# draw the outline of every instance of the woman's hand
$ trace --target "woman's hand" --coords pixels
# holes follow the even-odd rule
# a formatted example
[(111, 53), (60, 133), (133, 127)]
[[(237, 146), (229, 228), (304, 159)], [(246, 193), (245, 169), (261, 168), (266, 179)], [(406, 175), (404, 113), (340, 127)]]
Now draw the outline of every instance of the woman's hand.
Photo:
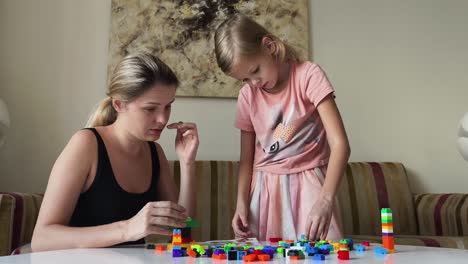
[(178, 158), (181, 163), (186, 164), (193, 163), (195, 160), (198, 148), (199, 142), (197, 128), (196, 124), (192, 123), (187, 123), (179, 122), (177, 123), (172, 123), (167, 126), (168, 129), (177, 129), (177, 133), (175, 141), (175, 147)]
[(311, 210), (309, 214), (307, 219), (305, 232), (309, 240), (326, 239), (332, 216), (333, 210), (333, 199), (329, 198), (321, 197), (316, 201)]
[(185, 208), (177, 204), (170, 201), (161, 201), (157, 202), (148, 202), (135, 216), (128, 220), (124, 221), (126, 225), (125, 236), (125, 241), (135, 241), (152, 234), (157, 234), (171, 236), (174, 228), (182, 228), (186, 226), (185, 221), (187, 217), (185, 213)]

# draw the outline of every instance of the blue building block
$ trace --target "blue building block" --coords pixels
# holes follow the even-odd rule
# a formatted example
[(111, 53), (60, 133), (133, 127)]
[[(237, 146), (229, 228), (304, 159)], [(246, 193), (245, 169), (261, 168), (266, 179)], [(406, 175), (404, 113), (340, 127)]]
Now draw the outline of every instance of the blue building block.
[(263, 249), (263, 253), (266, 254), (270, 255), (271, 260), (273, 258), (276, 251), (276, 248), (274, 247), (269, 246), (265, 246)]
[(313, 260), (318, 260), (322, 261), (325, 260), (325, 256), (321, 254), (317, 254), (313, 256)]
[(384, 248), (380, 247), (376, 247), (375, 249), (374, 247), (374, 252), (375, 254), (384, 255), (388, 254), (388, 250)]
[(179, 257), (183, 257), (182, 251), (180, 250), (173, 250), (172, 253), (172, 257), (176, 258)]
[(237, 251), (237, 260), (243, 260), (243, 256), (246, 256), (247, 255), (247, 251)]
[(215, 249), (213, 253), (215, 255), (224, 254), (225, 253), (224, 249)]
[(350, 250), (354, 250), (354, 243), (352, 239), (350, 238), (345, 239), (349, 242), (347, 243), (348, 245), (348, 249)]
[(356, 245), (355, 250), (359, 252), (361, 252), (366, 251), (366, 247), (362, 245)]
[(279, 245), (280, 247), (289, 248), (290, 246), (290, 244), (286, 243), (280, 243)]
[(213, 254), (213, 249), (209, 248), (205, 250), (205, 254), (204, 255), (211, 258)]
[(329, 244), (323, 244), (318, 247), (318, 251), (321, 255), (322, 254), (326, 255), (330, 253), (330, 249)]
[(319, 250), (318, 249), (314, 247), (309, 247), (311, 248), (307, 248), (306, 251), (310, 257), (311, 256), (312, 256), (319, 253)]

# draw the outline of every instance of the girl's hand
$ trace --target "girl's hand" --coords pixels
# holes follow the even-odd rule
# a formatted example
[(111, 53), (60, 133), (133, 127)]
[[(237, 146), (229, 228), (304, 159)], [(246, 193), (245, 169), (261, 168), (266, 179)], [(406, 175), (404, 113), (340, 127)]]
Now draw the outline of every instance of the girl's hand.
[(333, 211), (333, 199), (329, 198), (321, 197), (316, 201), (309, 214), (307, 219), (305, 232), (309, 240), (326, 239), (326, 238), (330, 224)]
[(176, 152), (180, 162), (184, 164), (194, 163), (198, 149), (199, 141), (196, 124), (192, 123), (187, 123), (179, 122), (177, 123), (172, 123), (167, 126), (168, 129), (177, 129), (177, 133), (175, 141), (175, 146)]
[(157, 234), (171, 236), (174, 228), (182, 228), (186, 226), (185, 221), (184, 221), (187, 217), (185, 213), (185, 208), (177, 204), (170, 201), (161, 201), (157, 202), (148, 202), (135, 216), (128, 220), (124, 221), (126, 225), (125, 236), (125, 241), (135, 241), (152, 234)]
[(251, 237), (253, 232), (249, 231), (248, 224), (248, 211), (246, 207), (244, 206), (238, 206), (232, 221), (232, 225), (234, 233), (236, 238), (244, 238)]

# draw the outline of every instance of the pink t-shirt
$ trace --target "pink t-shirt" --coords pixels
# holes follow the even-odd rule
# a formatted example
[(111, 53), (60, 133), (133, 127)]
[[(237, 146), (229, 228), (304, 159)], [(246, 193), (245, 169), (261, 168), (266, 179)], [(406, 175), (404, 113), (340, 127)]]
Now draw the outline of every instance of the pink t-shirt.
[(235, 126), (243, 131), (251, 131), (256, 133), (256, 140), (254, 166), (254, 170), (260, 170), (276, 174), (286, 174), (299, 172), (328, 164), (330, 150), (323, 125), (316, 107), (328, 94), (333, 94), (334, 90), (326, 75), (318, 65), (310, 62), (305, 62), (300, 64), (292, 64), (290, 72), (289, 84), (281, 92), (274, 94), (268, 93), (261, 89), (255, 89), (246, 84), (240, 91), (238, 99)]

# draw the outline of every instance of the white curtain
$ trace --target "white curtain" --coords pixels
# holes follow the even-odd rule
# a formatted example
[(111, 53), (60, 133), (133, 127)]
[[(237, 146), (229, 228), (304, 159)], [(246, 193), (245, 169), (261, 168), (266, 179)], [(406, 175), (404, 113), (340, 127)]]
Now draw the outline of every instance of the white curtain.
[(0, 97), (0, 147), (4, 144), (6, 136), (6, 132), (10, 125), (10, 121), (9, 114), (7, 107), (3, 100)]
[(468, 111), (463, 117), (460, 122), (458, 133), (457, 145), (459, 151), (465, 160), (468, 161)]

